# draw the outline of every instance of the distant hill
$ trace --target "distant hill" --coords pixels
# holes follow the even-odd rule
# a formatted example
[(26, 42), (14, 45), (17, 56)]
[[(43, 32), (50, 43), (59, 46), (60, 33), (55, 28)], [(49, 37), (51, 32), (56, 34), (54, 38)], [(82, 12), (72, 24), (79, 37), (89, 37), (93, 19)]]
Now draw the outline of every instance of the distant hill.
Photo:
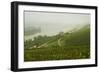
[(32, 28), (30, 25), (29, 27), (25, 27), (24, 30), (24, 34), (25, 36), (30, 35), (31, 35), (41, 32), (41, 28), (37, 27), (39, 28), (35, 27), (32, 26)]

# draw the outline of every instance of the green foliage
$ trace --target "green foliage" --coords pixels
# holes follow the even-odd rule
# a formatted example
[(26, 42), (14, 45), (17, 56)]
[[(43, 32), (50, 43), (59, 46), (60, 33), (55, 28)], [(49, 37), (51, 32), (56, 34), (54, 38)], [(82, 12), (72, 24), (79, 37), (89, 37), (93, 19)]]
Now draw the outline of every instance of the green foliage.
[(57, 35), (53, 36), (49, 37), (51, 36), (41, 36), (35, 37), (33, 41), (31, 40), (26, 41), (24, 42), (25, 44), (24, 43), (25, 48), (24, 55), (24, 61), (39, 61), (54, 60), (63, 60), (67, 59), (65, 60), (74, 59), (85, 59), (90, 58), (90, 28), (86, 26), (77, 31), (73, 32), (67, 32), (65, 33), (61, 32)]
[(40, 49), (35, 48), (37, 49), (25, 50), (25, 54), (24, 55), (25, 61), (38, 61), (53, 60), (58, 60), (73, 59), (85, 59), (90, 57), (90, 51), (88, 47), (86, 46), (70, 46), (72, 47), (67, 46), (69, 47), (58, 48), (60, 47), (50, 48), (38, 48)]

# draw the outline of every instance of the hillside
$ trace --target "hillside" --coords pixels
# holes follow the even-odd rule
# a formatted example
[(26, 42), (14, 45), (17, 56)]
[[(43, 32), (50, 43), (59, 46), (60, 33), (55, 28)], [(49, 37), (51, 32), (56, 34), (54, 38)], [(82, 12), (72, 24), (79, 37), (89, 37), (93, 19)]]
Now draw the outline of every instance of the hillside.
[(60, 32), (60, 33), (54, 36), (49, 37), (47, 36), (40, 36), (36, 37), (34, 41), (30, 40), (26, 42), (25, 43), (24, 59), (24, 61), (40, 61), (44, 60), (42, 61), (47, 60), (62, 60), (69, 59), (67, 60), (72, 59), (85, 59), (90, 58), (90, 30), (89, 25), (87, 25), (79, 29), (72, 32), (68, 31), (70, 32), (63, 33), (65, 32)]
[[(71, 33), (66, 32), (68, 33), (63, 33), (63, 35), (62, 36), (56, 35), (58, 36), (55, 36), (60, 38), (56, 38), (53, 40), (49, 40), (51, 41), (46, 43), (48, 44), (46, 44), (48, 48), (49, 47), (54, 46), (52, 47), (57, 46), (63, 47), (64, 46), (69, 46), (70, 45), (71, 46), (76, 45), (74, 46), (79, 45), (89, 45), (90, 43), (90, 27), (89, 29), (88, 25), (87, 25), (74, 32), (69, 32)], [(54, 38), (54, 37), (53, 36), (53, 38)], [(45, 45), (44, 46), (45, 48)]]

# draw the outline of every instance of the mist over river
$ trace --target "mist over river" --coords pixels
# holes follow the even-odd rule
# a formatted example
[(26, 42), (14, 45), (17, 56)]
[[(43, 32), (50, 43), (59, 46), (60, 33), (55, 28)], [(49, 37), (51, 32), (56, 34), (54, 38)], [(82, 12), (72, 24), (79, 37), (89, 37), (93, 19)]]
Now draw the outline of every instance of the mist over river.
[[(24, 38), (25, 40), (32, 39), (34, 40), (34, 37), (41, 35), (42, 35), (52, 36), (58, 34), (60, 32), (66, 32), (70, 31), (75, 28), (77, 29), (85, 25), (90, 23), (90, 14), (86, 14), (70, 13), (63, 13), (47, 12), (43, 12), (25, 11), (24, 14), (25, 15), (24, 18), (25, 16), (24, 20), (25, 24), (24, 25)], [(36, 28), (39, 28), (40, 31), (38, 32), (35, 31)], [(26, 32), (31, 34), (28, 35), (25, 35)], [(30, 28), (31, 26), (31, 29), (35, 29), (34, 30), (30, 30)], [(33, 31), (34, 33), (34, 34), (32, 33)]]

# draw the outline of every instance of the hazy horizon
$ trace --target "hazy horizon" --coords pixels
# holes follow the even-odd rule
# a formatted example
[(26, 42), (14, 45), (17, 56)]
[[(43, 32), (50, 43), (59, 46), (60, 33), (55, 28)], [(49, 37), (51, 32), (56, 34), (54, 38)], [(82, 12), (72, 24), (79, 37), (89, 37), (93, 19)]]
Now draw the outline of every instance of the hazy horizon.
[(90, 24), (90, 14), (85, 14), (71, 13), (62, 13), (48, 12), (36, 12), (32, 11), (34, 12), (30, 11), (24, 11), (24, 18), (25, 16), (24, 21), (25, 25), (24, 23), (25, 26), (24, 27), (25, 29), (23, 30), (26, 30), (31, 27), (32, 28), (33, 26), (33, 30), (35, 28), (40, 28), (41, 29), (41, 33), (39, 34), (43, 35), (41, 34), (49, 35), (53, 35), (62, 31), (63, 32), (67, 31), (73, 28), (83, 26), (87, 24)]

